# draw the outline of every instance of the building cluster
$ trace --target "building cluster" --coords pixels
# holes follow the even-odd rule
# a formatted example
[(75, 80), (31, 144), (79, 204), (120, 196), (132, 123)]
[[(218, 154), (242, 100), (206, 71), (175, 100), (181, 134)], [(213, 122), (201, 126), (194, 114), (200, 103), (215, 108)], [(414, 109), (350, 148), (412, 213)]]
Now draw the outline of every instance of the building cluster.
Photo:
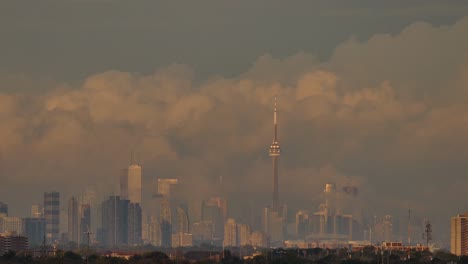
[[(190, 247), (196, 245), (235, 247), (251, 246), (256, 247), (292, 247), (297, 248), (328, 247), (359, 246), (382, 243), (382, 247), (403, 247), (402, 238), (399, 234), (399, 221), (390, 215), (365, 217), (359, 205), (358, 188), (353, 185), (338, 186), (334, 183), (327, 183), (322, 194), (321, 203), (317, 206), (290, 212), (287, 205), (280, 203), (278, 165), (281, 152), (278, 137), (277, 107), (275, 98), (273, 117), (274, 136), (268, 152), (272, 160), (272, 203), (251, 213), (251, 221), (235, 217), (229, 212), (228, 203), (220, 187), (216, 194), (207, 194), (199, 201), (195, 201), (187, 192), (190, 186), (176, 178), (159, 178), (156, 186), (149, 187), (154, 191), (151, 198), (142, 202), (142, 166), (132, 160), (129, 166), (121, 171), (118, 194), (113, 194), (104, 198), (102, 202), (97, 202), (96, 193), (89, 192), (80, 197), (72, 196), (62, 200), (60, 193), (55, 191), (44, 193), (43, 204), (32, 204), (30, 216), (25, 218), (8, 216), (8, 205), (0, 201), (0, 252), (5, 250), (61, 244), (94, 245), (110, 248), (148, 244), (158, 247)], [(458, 255), (468, 255), (468, 213), (452, 218), (451, 226), (451, 252)], [(409, 231), (407, 247), (412, 247)], [(66, 220), (66, 229), (62, 226)]]

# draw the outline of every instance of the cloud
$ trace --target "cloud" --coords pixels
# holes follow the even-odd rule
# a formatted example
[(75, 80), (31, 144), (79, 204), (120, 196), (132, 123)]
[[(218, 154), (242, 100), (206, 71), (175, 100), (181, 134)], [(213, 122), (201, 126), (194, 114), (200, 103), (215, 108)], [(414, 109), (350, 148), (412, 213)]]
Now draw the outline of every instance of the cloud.
[[(99, 185), (106, 192), (110, 192), (120, 169), (127, 165), (130, 151), (141, 152), (147, 194), (157, 187), (149, 185), (157, 178), (177, 177), (186, 182), (195, 197), (211, 194), (219, 176), (223, 176), (226, 191), (233, 201), (253, 200), (260, 206), (269, 202), (271, 186), (271, 162), (266, 152), (272, 138), (272, 99), (278, 95), (280, 143), (283, 149), (280, 164), (281, 199), (291, 204), (293, 209), (319, 203), (324, 183), (334, 180), (338, 185), (353, 184), (358, 186), (367, 205), (378, 212), (398, 214), (407, 210), (400, 205), (412, 206), (417, 214), (432, 216), (440, 227), (460, 208), (459, 196), (430, 194), (444, 191), (456, 182), (463, 186), (467, 185), (465, 174), (468, 142), (464, 133), (468, 128), (468, 109), (465, 95), (468, 84), (468, 33), (468, 17), (449, 27), (435, 27), (422, 23), (411, 25), (395, 36), (380, 34), (363, 43), (352, 38), (338, 47), (329, 61), (319, 62), (311, 55), (303, 53), (280, 60), (267, 55), (260, 57), (245, 73), (235, 77), (215, 77), (195, 82), (195, 74), (188, 66), (175, 64), (148, 74), (108, 71), (90, 76), (78, 85), (62, 85), (37, 96), (20, 93), (0, 93), (1, 180), (0, 191), (10, 197), (7, 202), (24, 207), (35, 201), (42, 191), (58, 189), (68, 193), (78, 193), (91, 183)], [(20, 202), (11, 190), (12, 184), (28, 194)], [(440, 207), (428, 207), (433, 202)]]

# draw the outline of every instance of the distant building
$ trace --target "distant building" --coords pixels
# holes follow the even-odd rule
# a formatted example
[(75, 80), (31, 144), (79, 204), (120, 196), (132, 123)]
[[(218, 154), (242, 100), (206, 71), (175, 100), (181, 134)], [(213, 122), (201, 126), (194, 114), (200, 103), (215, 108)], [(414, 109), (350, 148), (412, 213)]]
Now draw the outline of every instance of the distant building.
[(237, 226), (237, 230), (238, 242), (239, 246), (246, 246), (251, 244), (250, 240), (251, 230), (249, 225), (245, 224), (238, 224)]
[(120, 188), (121, 194), (120, 196), (122, 200), (128, 200), (132, 203), (136, 203), (141, 204), (142, 200), (142, 175), (141, 173), (142, 169), (140, 165), (136, 164), (133, 164), (122, 170), (122, 173), (120, 181)]
[(468, 211), (467, 213), (461, 214), (451, 218), (451, 253), (459, 256), (464, 255), (468, 255)]
[(172, 213), (168, 198), (166, 197), (162, 200), (161, 204), (160, 213), (160, 220), (159, 220), (161, 232), (161, 245), (162, 247), (166, 247), (168, 248), (172, 246)]
[(177, 233), (172, 235), (172, 246), (173, 248), (182, 247), (189, 247), (193, 246), (193, 235), (188, 233)]
[(189, 233), (189, 221), (187, 213), (185, 209), (179, 206), (178, 208), (177, 206), (177, 224), (176, 233)]
[(236, 221), (232, 218), (228, 218), (224, 226), (224, 246), (231, 247), (239, 246), (238, 245), (238, 240), (237, 225)]
[(44, 239), (46, 234), (46, 222), (44, 218), (39, 218), (34, 217), (30, 218), (23, 218), (22, 220), (22, 224), (23, 234), (27, 237), (29, 241), (29, 245), (33, 246), (37, 246), (42, 245)]
[(79, 244), (86, 244), (92, 241), (88, 241), (88, 237), (87, 232), (91, 232), (91, 208), (89, 204), (83, 204), (80, 206), (79, 215)]
[(0, 220), (0, 233), (4, 233), (5, 232), (13, 234), (18, 235), (22, 234), (22, 222), (21, 218), (15, 217), (1, 217)]
[(102, 241), (104, 245), (109, 246), (113, 246), (124, 245), (128, 243), (128, 216), (129, 200), (121, 200), (120, 196), (111, 196), (103, 202), (101, 207), (102, 213)]
[(128, 212), (128, 244), (131, 245), (138, 245), (142, 243), (142, 209), (139, 203), (129, 203)]
[(44, 192), (44, 217), (46, 221), (46, 238), (49, 243), (54, 242), (59, 239), (60, 231), (60, 192)]
[(76, 198), (75, 197), (71, 197), (68, 202), (68, 240), (77, 243), (79, 243), (79, 223), (78, 206), (78, 202)]
[(31, 217), (34, 218), (43, 218), (44, 216), (43, 210), (43, 206), (40, 204), (33, 204), (31, 207)]
[(12, 235), (8, 235), (6, 236), (0, 236), (0, 254), (2, 255), (9, 251), (13, 251), (18, 253), (21, 252), (28, 250), (28, 241), (27, 237), (21, 236)]
[(202, 222), (197, 222), (192, 225), (192, 228), (193, 240), (199, 242), (208, 242), (213, 240), (213, 230), (214, 226), (212, 221), (200, 221)]
[(254, 232), (250, 235), (250, 242), (253, 247), (257, 247), (264, 248), (268, 246), (268, 240), (267, 236), (264, 232), (258, 231)]
[(211, 221), (213, 224), (213, 234), (214, 238), (222, 239), (224, 231), (224, 224), (227, 211), (227, 205), (224, 199), (220, 197), (212, 197), (207, 200), (202, 202), (202, 216), (201, 214), (202, 221)]
[(174, 185), (178, 184), (178, 179), (158, 179), (157, 184), (158, 184), (157, 187), (158, 194), (164, 195), (165, 196), (170, 197), (171, 190), (171, 186)]
[(0, 202), (0, 216), (8, 216), (8, 205), (6, 203)]

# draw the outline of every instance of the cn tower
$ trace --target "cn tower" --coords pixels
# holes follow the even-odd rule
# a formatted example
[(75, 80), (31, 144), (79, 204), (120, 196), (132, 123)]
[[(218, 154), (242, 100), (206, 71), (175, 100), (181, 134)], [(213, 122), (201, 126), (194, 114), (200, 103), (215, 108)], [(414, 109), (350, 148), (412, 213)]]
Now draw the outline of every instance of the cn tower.
[(278, 212), (279, 208), (279, 201), (278, 178), (278, 159), (280, 155), (280, 147), (278, 142), (277, 131), (277, 101), (275, 96), (274, 103), (274, 116), (273, 120), (274, 128), (274, 137), (269, 149), (269, 154), (272, 158), (273, 170), (273, 211), (274, 211)]

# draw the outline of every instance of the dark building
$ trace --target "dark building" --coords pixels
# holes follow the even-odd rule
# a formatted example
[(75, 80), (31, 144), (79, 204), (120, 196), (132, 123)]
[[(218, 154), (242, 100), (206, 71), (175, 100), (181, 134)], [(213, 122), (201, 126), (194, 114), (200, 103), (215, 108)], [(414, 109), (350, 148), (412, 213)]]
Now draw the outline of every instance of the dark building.
[(44, 217), (46, 221), (46, 238), (49, 243), (53, 243), (54, 241), (59, 239), (60, 229), (59, 231), (60, 221), (60, 192), (48, 192), (44, 193)]
[(3, 214), (6, 216), (8, 216), (8, 205), (6, 203), (0, 202), (0, 215)]
[(79, 223), (80, 237), (79, 244), (86, 244), (90, 241), (88, 241), (88, 236), (87, 232), (91, 232), (91, 209), (89, 204), (82, 204), (80, 210), (80, 218)]
[(102, 203), (102, 241), (105, 246), (109, 246), (124, 245), (128, 243), (128, 216), (129, 200), (121, 200), (119, 196), (110, 196), (107, 200)]
[(2, 255), (9, 251), (13, 251), (17, 253), (22, 252), (28, 250), (28, 238), (23, 236), (0, 236), (0, 254)]
[(142, 243), (142, 211), (141, 207), (139, 203), (129, 203), (128, 212), (128, 244), (131, 245), (137, 245)]
[(46, 235), (46, 220), (43, 218), (23, 218), (22, 220), (22, 224), (23, 234), (27, 237), (29, 241), (29, 245), (33, 246), (31, 247), (36, 247), (42, 245), (43, 242)]

